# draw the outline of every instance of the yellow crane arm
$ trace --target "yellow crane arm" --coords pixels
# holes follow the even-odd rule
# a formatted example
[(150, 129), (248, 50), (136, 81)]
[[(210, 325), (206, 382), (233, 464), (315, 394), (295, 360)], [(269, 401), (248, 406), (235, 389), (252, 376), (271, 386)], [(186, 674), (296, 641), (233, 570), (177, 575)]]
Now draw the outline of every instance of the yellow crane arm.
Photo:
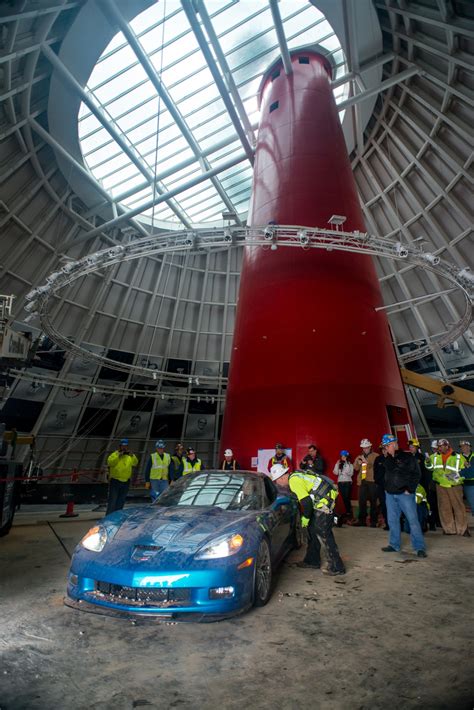
[[(19, 434), (21, 435), (17, 435), (16, 442), (17, 445), (24, 445), (31, 444), (34, 439), (33, 435), (23, 435)], [(10, 443), (13, 438), (13, 431), (5, 431), (3, 434), (3, 440)]]
[(462, 404), (470, 406), (474, 406), (474, 392), (466, 389), (430, 376), (413, 372), (405, 368), (400, 369), (404, 384), (438, 395), (437, 407), (442, 408), (450, 404), (451, 402), (457, 405)]

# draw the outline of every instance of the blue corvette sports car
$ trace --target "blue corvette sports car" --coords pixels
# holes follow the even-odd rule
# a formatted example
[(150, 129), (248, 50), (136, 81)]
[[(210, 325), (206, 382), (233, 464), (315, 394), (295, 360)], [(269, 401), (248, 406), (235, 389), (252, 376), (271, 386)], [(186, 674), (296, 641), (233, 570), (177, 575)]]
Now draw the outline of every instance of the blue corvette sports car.
[(301, 545), (300, 517), (297, 500), (289, 495), (282, 494), (268, 476), (250, 472), (202, 471), (187, 475), (172, 484), (152, 505), (118, 511), (106, 517), (88, 532), (75, 549), (68, 578), (66, 605), (78, 608), (122, 615), (209, 619), (222, 617), (244, 611), (252, 605), (262, 606), (269, 600), (272, 589), (272, 572), (288, 551)]

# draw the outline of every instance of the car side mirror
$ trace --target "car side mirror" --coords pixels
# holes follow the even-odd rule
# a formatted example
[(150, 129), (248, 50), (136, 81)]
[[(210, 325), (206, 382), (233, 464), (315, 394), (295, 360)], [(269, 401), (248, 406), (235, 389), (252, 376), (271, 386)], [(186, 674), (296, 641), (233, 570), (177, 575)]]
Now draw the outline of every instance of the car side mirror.
[(279, 495), (276, 499), (274, 503), (275, 510), (282, 506), (286, 505), (290, 505), (291, 501), (289, 496), (285, 495)]

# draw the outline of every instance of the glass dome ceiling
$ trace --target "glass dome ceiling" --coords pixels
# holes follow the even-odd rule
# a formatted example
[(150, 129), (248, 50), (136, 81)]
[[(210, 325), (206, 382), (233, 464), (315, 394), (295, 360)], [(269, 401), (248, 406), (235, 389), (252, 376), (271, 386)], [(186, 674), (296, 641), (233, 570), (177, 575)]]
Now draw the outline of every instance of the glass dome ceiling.
[[(252, 177), (251, 155), (259, 119), (257, 96), (262, 74), (281, 54), (270, 3), (265, 0), (215, 0), (198, 3), (199, 15), (176, 0), (164, 0), (154, 4), (136, 17), (112, 39), (99, 59), (89, 79), (86, 89), (91, 99), (108, 118), (111, 131), (107, 130), (82, 102), (79, 114), (79, 138), (85, 164), (113, 199), (129, 209), (140, 210), (140, 217), (155, 227), (177, 228), (220, 222), (224, 212), (237, 213), (237, 221), (246, 216), (250, 196)], [(330, 56), (335, 69), (335, 80), (347, 73), (344, 54), (336, 34), (321, 12), (306, 0), (281, 0), (278, 4), (283, 29), (289, 49), (316, 44)], [(349, 84), (343, 83), (334, 90), (336, 103), (348, 96)], [(222, 92), (215, 78), (216, 68), (220, 76)]]

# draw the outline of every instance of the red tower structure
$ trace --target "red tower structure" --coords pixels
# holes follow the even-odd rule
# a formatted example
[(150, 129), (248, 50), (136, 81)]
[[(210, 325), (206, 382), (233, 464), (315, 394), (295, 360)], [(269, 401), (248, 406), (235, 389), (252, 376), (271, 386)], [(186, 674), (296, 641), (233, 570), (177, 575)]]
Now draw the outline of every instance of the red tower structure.
[[(342, 448), (358, 454), (360, 439), (368, 436), (377, 446), (383, 433), (395, 425), (409, 422), (408, 407), (386, 315), (374, 309), (383, 303), (372, 257), (344, 252), (278, 247), (269, 247), (245, 247), (230, 367), (228, 392), (221, 439), (222, 447), (232, 447), (242, 466), (249, 467), (259, 448), (273, 448), (277, 440), (292, 450), (294, 464), (299, 462), (313, 441), (332, 468)], [(283, 224), (325, 228), (333, 215), (345, 215), (344, 231), (366, 231), (346, 146), (331, 87), (331, 68), (327, 59), (313, 51), (300, 50), (291, 54), (293, 74), (285, 75), (281, 60), (268, 71), (261, 85), (261, 123), (259, 127), (249, 225)]]

